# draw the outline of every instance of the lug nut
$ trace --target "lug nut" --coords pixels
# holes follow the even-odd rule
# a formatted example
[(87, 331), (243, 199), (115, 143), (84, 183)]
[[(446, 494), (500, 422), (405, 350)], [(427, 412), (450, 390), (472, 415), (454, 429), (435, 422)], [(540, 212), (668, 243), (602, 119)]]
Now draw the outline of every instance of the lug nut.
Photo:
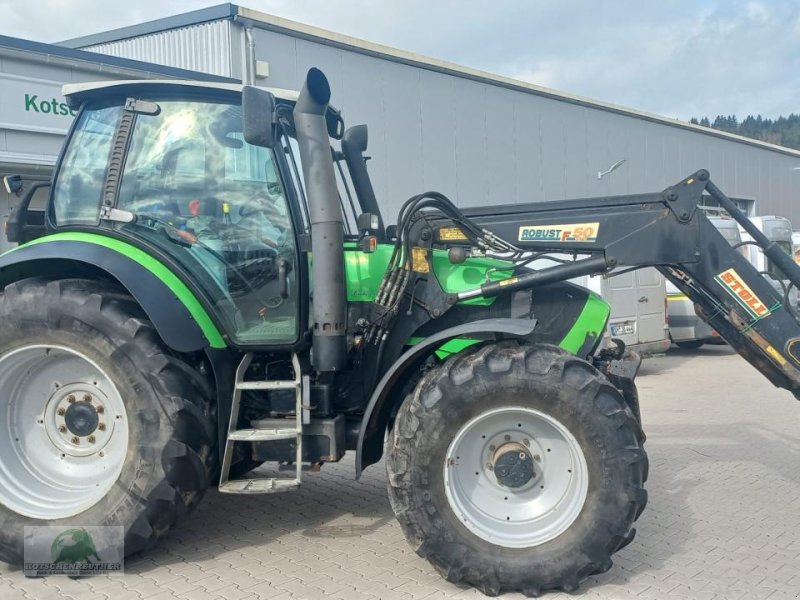
[(486, 467), (488, 470), (493, 471), (493, 464), (491, 463), (487, 463)]
[(89, 435), (91, 436), (88, 436), (87, 440), (89, 443), (93, 443), (97, 440), (96, 439), (94, 435)]
[(537, 454), (533, 456), (534, 461), (539, 462), (541, 462), (541, 456)]
[(81, 442), (80, 441), (78, 437), (73, 436), (71, 439), (71, 443), (77, 445)]
[(496, 446), (494, 445), (490, 445), (489, 448), (490, 451), (493, 452), (496, 450)]
[(524, 445), (527, 446), (531, 445), (530, 444), (530, 441), (526, 438), (522, 440)]
[(65, 425), (62, 425), (58, 427), (60, 433), (66, 433), (67, 431), (67, 429)]
[(507, 434), (507, 435), (504, 436), (504, 440), (506, 441), (510, 441), (511, 440), (511, 436)]
[(103, 423), (99, 423), (98, 425), (98, 429), (101, 431), (105, 431), (106, 429), (106, 425)]
[(57, 413), (57, 415), (62, 416), (64, 416), (66, 412), (67, 411), (63, 408), (58, 408)]
[(67, 399), (69, 403), (75, 403), (76, 399), (74, 395), (70, 394)]
[(87, 402), (89, 402), (92, 400), (92, 396), (88, 393), (83, 396), (83, 400)]
[(104, 412), (104, 408), (102, 405), (98, 405), (96, 408), (96, 412), (99, 414), (103, 414)]

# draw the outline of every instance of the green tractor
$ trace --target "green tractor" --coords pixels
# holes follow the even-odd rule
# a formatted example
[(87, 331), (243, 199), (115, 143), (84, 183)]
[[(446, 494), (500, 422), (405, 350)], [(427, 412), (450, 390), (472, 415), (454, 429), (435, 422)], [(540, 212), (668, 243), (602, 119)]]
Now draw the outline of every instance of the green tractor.
[[(312, 68), (300, 93), (217, 83), (129, 81), (66, 86), (65, 95), (78, 113), (58, 161), (45, 210), (32, 209), (30, 188), (8, 220), (7, 237), (21, 245), (0, 257), (0, 547), (3, 560), (20, 561), (25, 525), (124, 525), (126, 555), (148, 549), (196, 504), (209, 485), (231, 495), (290, 491), (300, 485), (303, 473), (355, 451), (356, 474), (385, 458), (390, 501), (409, 543), (451, 581), (468, 583), (491, 595), (512, 589), (533, 596), (550, 589), (574, 590), (584, 578), (611, 568), (611, 555), (634, 539), (633, 525), (646, 505), (647, 460), (634, 379), (640, 360), (620, 343), (603, 340), (610, 307), (598, 296), (567, 281), (580, 275), (655, 264), (693, 300), (716, 330), (778, 385), (796, 390), (798, 374), (791, 337), (799, 327), (770, 284), (726, 244), (696, 207), (703, 191), (727, 200), (702, 170), (661, 194), (460, 209), (440, 193), (425, 192), (404, 203), (395, 226), (385, 227), (366, 169), (367, 127), (345, 128), (340, 113), (329, 105), (330, 87), (321, 71)], [(251, 472), (264, 462), (280, 467), (274, 478)], [(535, 268), (550, 254), (555, 266)]]

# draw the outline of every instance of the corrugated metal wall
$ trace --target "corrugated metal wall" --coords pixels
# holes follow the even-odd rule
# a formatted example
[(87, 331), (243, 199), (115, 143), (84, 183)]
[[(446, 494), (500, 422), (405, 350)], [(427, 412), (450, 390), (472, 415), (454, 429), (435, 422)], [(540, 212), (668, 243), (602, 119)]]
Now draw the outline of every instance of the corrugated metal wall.
[(228, 77), (232, 74), (231, 21), (214, 21), (133, 38), (82, 48), (83, 50), (202, 72)]
[[(297, 89), (309, 67), (318, 66), (326, 72), (333, 87), (333, 102), (343, 110), (346, 124), (366, 123), (370, 126), (369, 166), (380, 201), (394, 210), (408, 197), (423, 190), (438, 189), (464, 206), (657, 191), (702, 168), (708, 168), (717, 184), (731, 196), (756, 199), (759, 214), (782, 214), (800, 226), (800, 205), (794, 202), (800, 192), (800, 158), (671, 126), (406, 65), (270, 31), (255, 30), (257, 59), (270, 62), (269, 86)], [(596, 174), (621, 158), (627, 160), (618, 170), (598, 181)]]

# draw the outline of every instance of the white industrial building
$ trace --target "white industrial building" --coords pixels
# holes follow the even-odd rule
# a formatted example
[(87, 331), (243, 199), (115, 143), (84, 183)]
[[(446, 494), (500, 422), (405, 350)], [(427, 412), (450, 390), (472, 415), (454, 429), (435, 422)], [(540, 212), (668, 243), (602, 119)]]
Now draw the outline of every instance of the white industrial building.
[[(369, 166), (379, 200), (387, 209), (387, 217), (408, 196), (430, 188), (441, 191), (463, 205), (533, 201), (660, 190), (699, 168), (708, 168), (719, 187), (762, 214), (782, 214), (800, 224), (800, 208), (794, 201), (800, 190), (800, 152), (666, 118), (567, 94), (289, 21), (232, 4), (222, 5), (50, 45), (0, 37), (0, 170), (40, 178), (48, 176), (72, 116), (62, 110), (61, 83), (122, 78), (200, 78), (226, 81), (241, 80), (274, 87), (297, 89), (309, 66), (321, 67), (332, 82), (334, 103), (342, 109), (347, 126), (365, 122), (370, 128)], [(600, 180), (598, 172), (623, 159), (625, 163)]]
[[(65, 46), (222, 76), (282, 88), (297, 89), (311, 65), (324, 69), (332, 83), (334, 103), (343, 110), (346, 125), (365, 123), (370, 126), (370, 169), (380, 203), (395, 208), (410, 195), (429, 189), (439, 190), (466, 206), (493, 202), (532, 201), (661, 190), (701, 167), (710, 169), (713, 180), (731, 196), (757, 202), (760, 214), (781, 214), (800, 223), (800, 209), (793, 201), (800, 191), (800, 152), (541, 87), (293, 22), (232, 4), (225, 4), (172, 17), (62, 42)], [(625, 162), (616, 171), (599, 180), (597, 174), (623, 158)]]

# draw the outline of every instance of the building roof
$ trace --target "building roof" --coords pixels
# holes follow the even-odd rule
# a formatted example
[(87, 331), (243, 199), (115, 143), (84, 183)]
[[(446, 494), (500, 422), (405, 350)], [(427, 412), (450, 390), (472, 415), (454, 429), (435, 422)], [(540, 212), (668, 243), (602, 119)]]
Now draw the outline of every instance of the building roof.
[(230, 3), (226, 3), (169, 17), (86, 36), (66, 40), (58, 44), (71, 48), (87, 47), (218, 20), (232, 20), (259, 28), (412, 66), (484, 83), (647, 121), (692, 131), (697, 133), (753, 146), (800, 158), (800, 151), (663, 116), (544, 87), (477, 69), (364, 40), (286, 19)]
[(160, 32), (173, 29), (219, 20), (233, 19), (238, 15), (241, 8), (235, 4), (225, 3), (147, 22), (74, 38), (54, 43), (69, 48), (81, 48)]
[(200, 72), (165, 66), (76, 49), (61, 46), (0, 35), (0, 53), (7, 55), (15, 55), (21, 58), (30, 58), (30, 54), (37, 54), (47, 58), (49, 62), (59, 63), (69, 66), (86, 68), (89, 64), (94, 71), (99, 64), (111, 74), (118, 74), (126, 76), (145, 74), (149, 77), (171, 78), (193, 80), (224, 82), (233, 82), (237, 80)]

